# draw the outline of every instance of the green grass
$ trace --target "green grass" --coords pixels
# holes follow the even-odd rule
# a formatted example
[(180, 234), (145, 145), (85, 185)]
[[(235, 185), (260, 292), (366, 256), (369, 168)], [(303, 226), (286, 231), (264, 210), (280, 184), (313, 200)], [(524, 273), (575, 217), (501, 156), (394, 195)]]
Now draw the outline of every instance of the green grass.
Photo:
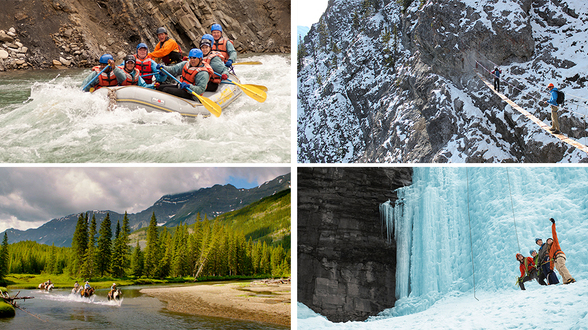
[(11, 304), (7, 303), (3, 300), (0, 300), (0, 318), (13, 317), (15, 316), (15, 309)]
[[(76, 280), (82, 286), (86, 281), (80, 278), (76, 279), (69, 276), (65, 274), (58, 275), (36, 274), (11, 274), (5, 277), (8, 289), (36, 289), (40, 283), (47, 281), (49, 278), (54, 284), (55, 288), (61, 288), (72, 289)], [(136, 278), (127, 278), (121, 279), (109, 277), (95, 278), (90, 281), (91, 286), (97, 289), (108, 288), (115, 282), (118, 286), (143, 285), (160, 284), (185, 283), (193, 283), (195, 277), (187, 276), (185, 277), (169, 277), (164, 279), (144, 278), (146, 277)], [(247, 279), (264, 279), (270, 277), (267, 275), (261, 275), (257, 276), (210, 276), (198, 278), (198, 282), (213, 281), (242, 280)]]

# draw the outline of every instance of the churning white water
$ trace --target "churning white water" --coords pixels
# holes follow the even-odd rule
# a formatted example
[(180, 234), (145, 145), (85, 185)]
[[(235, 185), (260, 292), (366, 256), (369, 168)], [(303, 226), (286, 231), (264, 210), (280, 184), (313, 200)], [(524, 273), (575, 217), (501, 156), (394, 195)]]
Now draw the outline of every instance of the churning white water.
[(240, 61), (261, 61), (263, 65), (240, 65), (233, 68), (243, 84), (265, 85), (268, 89), (267, 100), (262, 104), (243, 94), (217, 118), (213, 116), (206, 118), (186, 119), (175, 113), (149, 112), (141, 109), (131, 110), (119, 107), (110, 112), (107, 108), (108, 101), (96, 95), (79, 91), (81, 83), (91, 70), (37, 71), (3, 73), (0, 78), (0, 162), (21, 163), (77, 163), (81, 162), (102, 163), (182, 163), (186, 162), (227, 163), (276, 163), (289, 162), (291, 150), (290, 55), (256, 55), (245, 58), (240, 56)]

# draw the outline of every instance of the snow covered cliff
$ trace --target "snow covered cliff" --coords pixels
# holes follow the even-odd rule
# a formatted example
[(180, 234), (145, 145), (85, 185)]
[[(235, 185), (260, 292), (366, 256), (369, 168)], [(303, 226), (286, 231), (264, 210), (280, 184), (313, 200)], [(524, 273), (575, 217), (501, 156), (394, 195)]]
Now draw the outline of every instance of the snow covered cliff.
[(582, 0), (405, 0), (400, 3), (390, 0), (333, 0), (317, 24), (313, 24), (299, 52), (298, 91), (298, 161), (303, 162), (587, 162), (586, 154), (552, 136), (505, 103), (490, 89), (483, 84), (477, 73), (490, 80), (487, 70), (497, 65), (503, 70), (503, 90), (508, 97), (547, 124), (552, 124), (548, 107), (539, 107), (538, 102), (549, 97), (545, 88), (550, 81), (566, 93), (566, 109), (560, 112), (560, 125), (563, 133), (584, 144), (588, 143), (587, 133), (588, 95), (586, 91), (588, 64), (585, 58), (588, 47), (588, 4)]
[[(398, 201), (382, 204), (381, 210), (390, 238), (396, 245), (396, 302), (394, 307), (365, 322), (331, 323), (299, 304), (298, 329), (419, 329), (423, 328), (450, 329), (476, 328), (481, 329), (532, 328), (585, 329), (588, 322), (588, 307), (585, 302), (588, 295), (588, 271), (586, 238), (588, 234), (588, 207), (585, 197), (588, 193), (588, 169), (564, 167), (541, 168), (537, 167), (431, 168), (416, 167), (413, 172), (412, 184), (397, 190)], [(526, 284), (526, 291), (522, 291), (514, 284), (520, 274), (515, 254), (519, 252), (528, 257), (530, 249), (538, 249), (534, 239), (552, 237), (550, 217), (555, 218), (560, 245), (567, 257), (566, 266), (577, 282), (569, 285), (558, 284), (545, 287), (534, 281)]]

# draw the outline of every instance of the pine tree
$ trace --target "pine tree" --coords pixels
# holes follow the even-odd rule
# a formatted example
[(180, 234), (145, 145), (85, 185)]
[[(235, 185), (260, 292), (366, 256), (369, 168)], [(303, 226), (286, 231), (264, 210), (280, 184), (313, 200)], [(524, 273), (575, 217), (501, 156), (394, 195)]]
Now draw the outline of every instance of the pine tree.
[(95, 215), (93, 214), (88, 234), (88, 247), (85, 255), (83, 258), (83, 264), (81, 272), (82, 277), (86, 279), (91, 279), (96, 273), (96, 226), (97, 228)]
[(103, 277), (104, 273), (108, 273), (110, 264), (111, 254), (111, 248), (112, 244), (111, 239), (112, 235), (110, 218), (108, 213), (102, 223), (100, 227), (97, 248), (97, 269)]
[(81, 213), (78, 218), (76, 226), (72, 240), (72, 259), (71, 274), (75, 276), (79, 274), (80, 270), (86, 251), (88, 244), (87, 222), (88, 216)]
[(7, 232), (5, 231), (4, 237), (2, 243), (2, 245), (0, 249), (0, 280), (5, 279), (3, 278), (9, 274), (10, 266), (10, 258), (9, 254), (8, 243)]
[(45, 266), (45, 271), (49, 274), (56, 274), (57, 268), (57, 264), (56, 249), (54, 243), (53, 243), (51, 247), (49, 257), (47, 262)]
[(124, 256), (123, 260), (123, 264), (124, 268), (128, 268), (130, 264), (130, 260), (131, 250), (129, 243), (130, 243), (130, 239), (129, 237), (131, 233), (131, 228), (130, 228), (128, 216), (126, 210), (125, 212), (123, 222), (121, 230), (122, 236), (122, 240), (124, 244), (123, 255)]
[(134, 276), (138, 278), (142, 276), (143, 272), (143, 265), (144, 261), (143, 258), (143, 254), (141, 251), (140, 246), (138, 241), (135, 248), (133, 252), (131, 259), (131, 271)]
[(157, 221), (154, 213), (153, 212), (148, 229), (147, 236), (147, 244), (145, 252), (144, 269), (144, 274), (150, 277), (155, 277), (157, 273), (157, 270), (159, 262), (159, 249), (158, 242)]
[(114, 242), (114, 246), (112, 251), (111, 266), (112, 273), (114, 277), (120, 278), (124, 277), (125, 273), (125, 253), (126, 251), (125, 244), (121, 230), (119, 221), (117, 221), (116, 233)]

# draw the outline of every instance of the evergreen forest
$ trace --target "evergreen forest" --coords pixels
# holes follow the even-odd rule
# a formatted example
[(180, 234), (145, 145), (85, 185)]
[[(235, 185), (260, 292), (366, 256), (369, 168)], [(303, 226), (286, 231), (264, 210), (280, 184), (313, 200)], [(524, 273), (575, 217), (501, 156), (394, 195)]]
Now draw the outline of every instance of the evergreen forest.
[(86, 213), (79, 215), (71, 247), (56, 247), (29, 241), (8, 244), (6, 234), (0, 250), (0, 281), (8, 274), (66, 274), (72, 278), (90, 280), (107, 277), (116, 278), (150, 278), (154, 279), (175, 278), (187, 278), (198, 280), (229, 278), (290, 277), (291, 261), (290, 228), (291, 224), (290, 205), (291, 191), (287, 189), (236, 211), (226, 213), (212, 220), (197, 214), (195, 223), (189, 226), (184, 224), (174, 227), (159, 226), (153, 213), (149, 226), (131, 234), (126, 212), (122, 223), (112, 224), (108, 214), (98, 227), (94, 215)]

